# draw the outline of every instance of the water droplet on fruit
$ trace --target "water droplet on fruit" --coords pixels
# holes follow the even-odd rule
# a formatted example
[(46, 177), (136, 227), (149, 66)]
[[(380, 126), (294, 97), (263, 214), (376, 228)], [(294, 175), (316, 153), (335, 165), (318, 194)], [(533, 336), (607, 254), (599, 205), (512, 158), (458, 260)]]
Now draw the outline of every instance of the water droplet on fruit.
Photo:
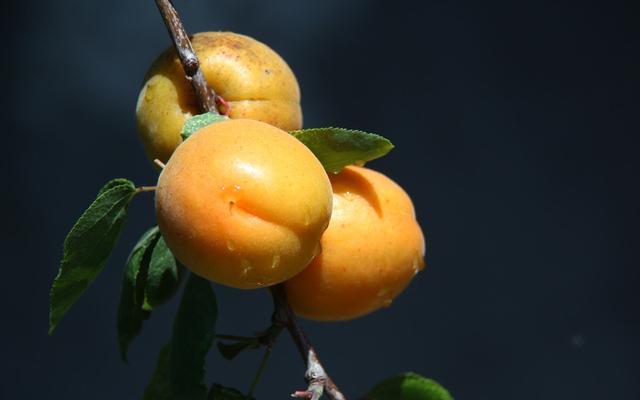
[(320, 254), (322, 250), (321, 244), (319, 243), (318, 243), (313, 250), (312, 255), (314, 259), (318, 254)]
[(387, 296), (389, 292), (390, 291), (386, 288), (381, 288), (377, 293), (377, 297), (382, 298)]
[(274, 269), (278, 268), (279, 264), (280, 264), (281, 256), (278, 254), (274, 254), (272, 260), (271, 268)]
[(421, 257), (418, 256), (414, 258), (412, 267), (414, 274), (415, 275), (416, 275), (424, 268), (424, 264)]
[(241, 266), (242, 270), (241, 272), (242, 276), (246, 276), (249, 274), (253, 267), (250, 261), (246, 259), (242, 258), (241, 261)]
[(228, 240), (226, 244), (227, 245), (227, 249), (232, 252), (234, 251), (236, 247), (234, 242), (232, 240)]
[(231, 185), (230, 187), (225, 185), (221, 186), (221, 191), (226, 192), (226, 191), (233, 192), (237, 192), (241, 190), (241, 186), (239, 185), (233, 184), (235, 185)]
[(383, 307), (390, 307), (392, 303), (392, 299), (385, 299), (383, 302)]

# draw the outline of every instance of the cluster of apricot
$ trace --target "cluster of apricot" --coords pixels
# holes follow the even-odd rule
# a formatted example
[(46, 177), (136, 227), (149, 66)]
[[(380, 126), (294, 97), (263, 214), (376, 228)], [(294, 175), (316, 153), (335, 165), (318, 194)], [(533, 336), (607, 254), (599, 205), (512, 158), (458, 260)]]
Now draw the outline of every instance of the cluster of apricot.
[(328, 174), (308, 147), (286, 132), (302, 128), (299, 86), (294, 75), (284, 60), (267, 46), (247, 36), (223, 32), (207, 32), (194, 35), (192, 42), (207, 81), (216, 93), (226, 100), (230, 119), (206, 126), (182, 142), (180, 133), (186, 119), (198, 113), (198, 104), (175, 51), (169, 48), (151, 66), (140, 94), (136, 112), (139, 132), (149, 158), (167, 163), (160, 174), (156, 192), (156, 213), (161, 233), (176, 258), (193, 272), (212, 281), (237, 288), (253, 289), (285, 282), (288, 300), (295, 312), (307, 318), (321, 320), (344, 320), (361, 316), (391, 303), (423, 266), (424, 238), (416, 219), (411, 200), (402, 188), (381, 173), (362, 167), (350, 166), (337, 174)]

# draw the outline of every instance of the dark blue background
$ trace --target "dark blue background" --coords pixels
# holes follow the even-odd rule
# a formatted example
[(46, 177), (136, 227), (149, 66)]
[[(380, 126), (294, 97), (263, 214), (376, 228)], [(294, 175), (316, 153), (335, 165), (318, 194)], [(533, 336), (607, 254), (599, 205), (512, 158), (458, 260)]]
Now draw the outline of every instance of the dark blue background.
[[(398, 147), (386, 158), (370, 164), (401, 183), (412, 196), (427, 237), (427, 268), (389, 308), (349, 323), (304, 323), (332, 376), (353, 400), (378, 380), (393, 373), (412, 370), (439, 380), (459, 399), (640, 399), (640, 311), (638, 147), (640, 13), (636, 2), (590, 1), (286, 1), (176, 1), (189, 31), (232, 30), (253, 36), (275, 48), (291, 65), (301, 84), (306, 127), (342, 125), (388, 136)], [(138, 89), (149, 62), (170, 42), (153, 1), (19, 1), (3, 5), (2, 108), (3, 143), (2, 236), (2, 350), (0, 399), (138, 399), (150, 377), (158, 349), (168, 338), (176, 303), (154, 314), (132, 347), (130, 365), (121, 364), (117, 349), (115, 322), (122, 267), (132, 243), (154, 221), (152, 194), (135, 199), (127, 227), (104, 272), (62, 322), (54, 337), (47, 337), (48, 289), (57, 269), (64, 237), (75, 219), (105, 181), (113, 177), (130, 177), (138, 184), (153, 184), (157, 175), (146, 161), (135, 131), (134, 110)], [(222, 332), (245, 334), (267, 326), (272, 305), (266, 291), (239, 291), (216, 287), (221, 309), (219, 325)], [(303, 385), (303, 366), (289, 338), (282, 336), (257, 391), (257, 398), (283, 398)], [(258, 353), (244, 354), (231, 364), (212, 351), (209, 379), (246, 389), (258, 362)]]

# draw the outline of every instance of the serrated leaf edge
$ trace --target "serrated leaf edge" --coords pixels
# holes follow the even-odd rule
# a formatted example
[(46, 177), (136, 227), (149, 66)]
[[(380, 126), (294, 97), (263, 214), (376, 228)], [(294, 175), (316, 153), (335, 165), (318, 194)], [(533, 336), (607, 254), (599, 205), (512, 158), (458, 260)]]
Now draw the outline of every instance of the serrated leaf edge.
[[(54, 292), (58, 286), (56, 285), (63, 272), (62, 266), (69, 248), (69, 238), (79, 229), (80, 221), (87, 211), (102, 198), (108, 194), (117, 190), (119, 190), (126, 186), (130, 187), (131, 191), (127, 200), (126, 197), (114, 203), (100, 220), (101, 220), (122, 201), (126, 199), (127, 203), (135, 196), (136, 192), (135, 184), (128, 180), (126, 182), (116, 185), (105, 191), (99, 191), (95, 200), (87, 207), (76, 221), (66, 236), (63, 245), (63, 253), (58, 272), (53, 281), (49, 294), (49, 329), (48, 334), (52, 335), (61, 320), (67, 313), (75, 303), (75, 301), (67, 308), (57, 320), (53, 321), (53, 303), (52, 303)], [(99, 266), (98, 275), (102, 270), (107, 260), (106, 258), (100, 267)], [(81, 292), (78, 298), (86, 291), (92, 282), (90, 282)], [(128, 204), (124, 206), (125, 214)], [(120, 180), (125, 178), (116, 178)], [(108, 182), (105, 186), (109, 184)]]
[[(363, 160), (359, 160), (364, 163), (370, 161), (383, 157), (396, 147), (388, 138), (381, 135), (360, 130), (336, 127), (322, 127), (320, 128), (311, 128), (289, 131), (289, 134), (298, 139), (301, 134), (332, 130), (340, 131), (344, 133), (353, 133), (366, 135), (376, 137), (374, 138), (385, 143), (382, 151), (375, 150), (363, 152)], [(334, 164), (338, 164), (337, 166), (331, 165), (323, 165), (327, 171), (334, 174), (338, 174), (340, 172), (347, 166), (356, 164), (353, 162), (346, 163), (342, 161), (337, 163), (331, 163)]]

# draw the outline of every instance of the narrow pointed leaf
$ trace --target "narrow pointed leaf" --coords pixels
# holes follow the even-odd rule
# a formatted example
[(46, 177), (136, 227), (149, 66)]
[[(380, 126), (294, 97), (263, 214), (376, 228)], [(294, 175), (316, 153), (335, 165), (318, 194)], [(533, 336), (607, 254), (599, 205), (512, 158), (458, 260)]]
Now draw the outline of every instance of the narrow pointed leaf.
[(174, 324), (171, 342), (171, 350), (169, 374), (169, 379), (172, 393), (176, 399), (187, 400), (204, 400), (207, 395), (207, 387), (204, 383), (206, 355), (211, 346), (215, 333), (215, 325), (217, 317), (217, 304), (215, 295), (208, 281), (194, 274), (190, 274), (185, 287), (182, 298)]
[(252, 350), (259, 348), (260, 346), (259, 342), (256, 339), (255, 341), (228, 343), (217, 342), (217, 346), (219, 351), (224, 358), (228, 360), (232, 360), (234, 358), (243, 351)]
[(150, 311), (170, 300), (179, 287), (181, 280), (185, 273), (184, 267), (178, 264), (163, 238), (159, 237), (153, 249), (149, 266), (144, 296), (143, 310)]
[(338, 128), (313, 128), (289, 132), (295, 137), (305, 144), (321, 162), (327, 171), (334, 173), (338, 173), (345, 167), (353, 164), (362, 165), (367, 162), (385, 155), (394, 147), (390, 141), (382, 136), (361, 131)]
[(223, 115), (218, 115), (208, 112), (203, 114), (197, 115), (190, 118), (186, 121), (182, 129), (181, 135), (184, 141), (195, 132), (200, 129), (211, 124), (227, 120), (229, 118)]
[(101, 190), (98, 197), (80, 217), (67, 236), (64, 243), (63, 255), (59, 271), (53, 283), (50, 296), (50, 307), (49, 334), (53, 333), (60, 320), (98, 275), (101, 271), (118, 238), (127, 216), (127, 207), (136, 192), (134, 184), (127, 180), (117, 180), (106, 183), (107, 190)]
[(421, 376), (414, 373), (405, 373), (387, 379), (377, 384), (369, 393), (366, 397), (367, 400), (454, 400), (448, 391), (435, 381)]
[(160, 233), (158, 227), (154, 227), (145, 232), (133, 249), (126, 263), (123, 278), (119, 308), (118, 313), (118, 333), (121, 356), (124, 362), (127, 360), (127, 351), (130, 343), (141, 331), (144, 320), (148, 319), (150, 313), (142, 309), (142, 305), (144, 298), (144, 290), (147, 273), (151, 256), (151, 251), (160, 237)]
[(213, 384), (210, 390), (208, 395), (207, 400), (253, 400), (253, 396), (249, 398), (243, 394), (239, 390), (223, 386), (219, 384)]
[(151, 380), (144, 393), (143, 400), (173, 400), (177, 399), (171, 394), (169, 379), (169, 369), (171, 349), (170, 344), (166, 344), (160, 351), (155, 370)]

